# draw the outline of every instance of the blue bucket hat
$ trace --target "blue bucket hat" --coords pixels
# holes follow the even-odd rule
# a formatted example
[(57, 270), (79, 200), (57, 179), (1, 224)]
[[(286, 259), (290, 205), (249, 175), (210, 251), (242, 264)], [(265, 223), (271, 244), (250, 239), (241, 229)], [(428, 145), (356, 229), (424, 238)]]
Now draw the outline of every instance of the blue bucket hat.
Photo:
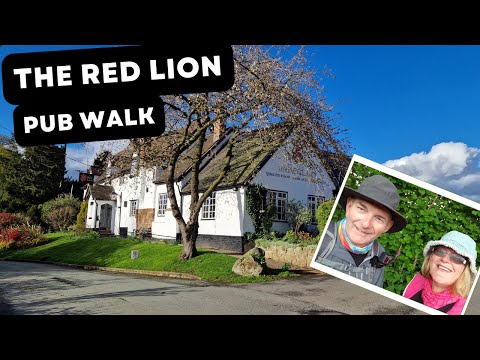
[(465, 257), (469, 260), (469, 265), (471, 271), (474, 277), (477, 273), (476, 266), (476, 259), (477, 255), (476, 248), (476, 244), (474, 240), (469, 236), (460, 232), (456, 231), (451, 231), (442, 236), (441, 240), (433, 240), (428, 242), (424, 248), (423, 255), (426, 256), (431, 247), (441, 245), (450, 248), (456, 252), (456, 253)]

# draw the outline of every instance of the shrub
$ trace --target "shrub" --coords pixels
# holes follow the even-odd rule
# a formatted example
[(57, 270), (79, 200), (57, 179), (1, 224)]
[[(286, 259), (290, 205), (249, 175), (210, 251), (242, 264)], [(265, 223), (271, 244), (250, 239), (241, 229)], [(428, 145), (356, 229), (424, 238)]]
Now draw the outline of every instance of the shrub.
[(303, 205), (300, 201), (296, 201), (292, 199), (292, 200), (288, 201), (286, 206), (287, 210), (287, 221), (296, 234), (299, 232), (302, 225), (311, 222), (311, 214), (309, 210), (303, 206)]
[(41, 214), (40, 207), (37, 205), (32, 205), (28, 210), (26, 214), (32, 221), (33, 223), (42, 225), (40, 224), (47, 225), (43, 223), (41, 219)]
[(43, 235), (43, 230), (41, 226), (37, 225), (31, 225), (25, 224), (27, 225), (22, 225), (17, 228), (22, 234), (22, 239), (15, 242), (15, 248), (28, 248), (40, 245), (45, 243), (48, 241)]
[(41, 209), (42, 215), (42, 220), (46, 222), (53, 230), (65, 231), (74, 221), (80, 207), (80, 201), (69, 194), (62, 194), (52, 200), (48, 201), (42, 205)]
[(266, 199), (267, 189), (261, 185), (258, 184), (254, 185), (248, 185), (246, 193), (246, 209), (252, 220), (254, 227), (256, 233), (261, 234), (269, 232), (272, 226), (274, 217), (276, 216), (276, 209), (273, 205), (268, 205)]
[(9, 227), (8, 228), (4, 228), (0, 230), (0, 241), (8, 242), (13, 241), (13, 242), (20, 241), (22, 240), (23, 236), (22, 232), (17, 228)]
[(317, 227), (320, 233), (322, 232), (326, 225), (331, 211), (335, 201), (335, 198), (334, 198), (324, 202), (319, 205), (316, 211), (316, 213)]
[(302, 243), (309, 242), (312, 237), (311, 236), (309, 232), (301, 231), (299, 231), (296, 235), (300, 243)]
[(73, 231), (74, 231), (79, 234), (85, 234), (87, 231), (86, 225), (86, 221), (88, 206), (88, 202), (84, 201), (83, 201), (80, 206), (80, 210), (77, 215), (75, 224), (73, 227)]
[(297, 238), (295, 232), (293, 230), (289, 230), (285, 235), (282, 240), (283, 241), (294, 244), (297, 243)]
[(13, 214), (9, 213), (2, 212), (1, 214), (0, 212), (0, 229), (3, 228), (5, 228), (9, 226), (14, 224), (16, 221), (16, 220)]
[(14, 246), (14, 241), (5, 241), (0, 238), (0, 250), (8, 250), (13, 248)]
[(15, 225), (28, 225), (32, 223), (32, 221), (31, 217), (26, 214), (20, 213), (15, 213), (13, 215), (15, 219)]
[(292, 244), (297, 244), (303, 246), (310, 245), (314, 245), (318, 244), (318, 237), (312, 237), (310, 233), (308, 232), (300, 231), (296, 234), (293, 230), (289, 230), (281, 240), (282, 241)]

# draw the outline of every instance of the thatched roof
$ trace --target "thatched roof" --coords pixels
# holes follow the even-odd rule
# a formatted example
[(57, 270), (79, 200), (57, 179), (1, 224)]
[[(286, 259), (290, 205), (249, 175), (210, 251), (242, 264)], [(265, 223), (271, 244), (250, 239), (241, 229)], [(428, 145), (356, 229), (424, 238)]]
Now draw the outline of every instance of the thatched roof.
[[(176, 147), (184, 135), (177, 131), (154, 138), (147, 142), (144, 148), (144, 160), (143, 167), (148, 168), (166, 168), (168, 160), (171, 154), (172, 148)], [(132, 157), (135, 151), (134, 147), (130, 145), (127, 148), (114, 155), (111, 162), (112, 168), (110, 179), (112, 179), (131, 173)], [(192, 159), (194, 146), (182, 154), (177, 161), (177, 165), (175, 169), (175, 181), (181, 178), (192, 168)], [(216, 143), (211, 135), (206, 138), (203, 147), (202, 156), (206, 155)], [(162, 183), (166, 182), (167, 175), (165, 171), (161, 171), (154, 182), (157, 183)], [(106, 171), (95, 180), (98, 183), (105, 181), (106, 177)], [(219, 138), (222, 140), (225, 134)]]
[[(288, 135), (288, 128), (279, 125), (274, 128), (269, 128), (246, 133), (237, 138), (232, 153), (233, 155), (230, 164), (230, 168), (223, 179), (216, 188), (228, 187), (247, 184), (263, 166), (269, 159), (277, 149), (281, 146)], [(208, 164), (201, 172), (199, 178), (199, 187), (200, 191), (204, 190), (216, 179), (223, 169), (225, 160), (227, 153), (227, 147), (224, 147)], [(182, 193), (190, 192), (190, 184), (188, 184), (182, 189)]]
[(114, 190), (112, 186), (107, 186), (95, 184), (93, 186), (89, 185), (89, 189), (90, 193), (94, 199), (99, 200), (112, 200), (111, 196), (114, 192)]
[[(216, 189), (247, 185), (268, 161), (278, 148), (283, 145), (288, 137), (291, 133), (291, 129), (288, 125), (280, 124), (275, 124), (269, 127), (259, 130), (246, 133), (237, 139), (232, 151), (233, 155), (230, 164), (230, 168), (221, 182), (217, 185)], [(326, 151), (321, 151), (321, 161), (329, 176), (337, 189), (341, 186), (342, 181), (349, 164), (349, 158), (343, 155), (339, 155)], [(223, 170), (228, 147), (224, 147), (208, 164), (201, 172), (199, 178), (199, 190), (204, 192)], [(182, 190), (182, 193), (189, 193), (191, 189), (189, 182)]]

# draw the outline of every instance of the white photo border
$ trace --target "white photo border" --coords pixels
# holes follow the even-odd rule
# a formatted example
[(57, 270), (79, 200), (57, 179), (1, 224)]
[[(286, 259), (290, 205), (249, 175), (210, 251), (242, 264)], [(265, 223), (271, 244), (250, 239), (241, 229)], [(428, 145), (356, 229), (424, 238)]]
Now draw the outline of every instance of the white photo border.
[[(377, 286), (356, 278), (324, 265), (319, 264), (315, 261), (324, 238), (328, 225), (331, 221), (348, 178), (350, 175), (354, 163), (359, 163), (365, 165), (389, 175), (410, 183), (462, 204), (470, 207), (476, 210), (480, 211), (480, 203), (475, 202), (436, 186), (410, 176), (355, 154), (354, 153), (338, 193), (324, 229), (310, 264), (310, 267), (372, 291), (427, 313), (437, 315), (447, 315), (442, 312)], [(479, 271), (474, 281), (461, 315), (464, 315), (476, 284), (480, 275)]]

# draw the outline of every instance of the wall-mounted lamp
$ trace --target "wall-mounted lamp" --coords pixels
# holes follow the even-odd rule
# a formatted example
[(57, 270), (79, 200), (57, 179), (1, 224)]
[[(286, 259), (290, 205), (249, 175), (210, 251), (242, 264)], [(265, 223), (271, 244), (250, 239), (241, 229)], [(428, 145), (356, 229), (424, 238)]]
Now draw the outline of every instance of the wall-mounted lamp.
[(233, 187), (233, 190), (236, 191), (238, 190), (238, 187)]

